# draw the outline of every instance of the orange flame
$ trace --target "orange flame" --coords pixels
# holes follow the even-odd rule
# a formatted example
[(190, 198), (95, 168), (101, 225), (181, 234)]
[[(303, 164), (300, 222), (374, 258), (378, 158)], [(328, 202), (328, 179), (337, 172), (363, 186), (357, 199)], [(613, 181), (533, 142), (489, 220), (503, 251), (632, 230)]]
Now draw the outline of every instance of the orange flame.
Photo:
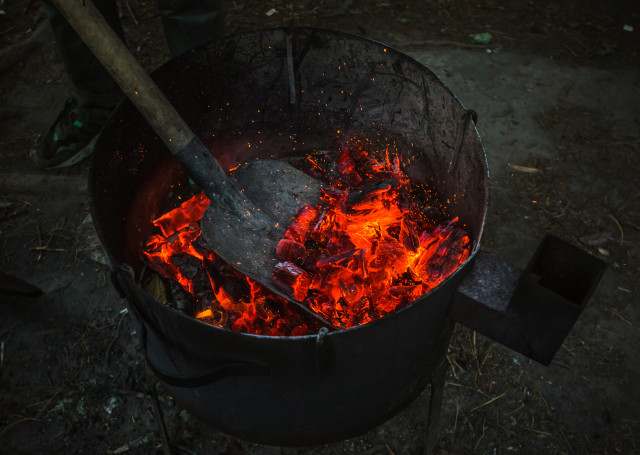
[[(307, 205), (300, 210), (278, 245), (277, 254), (281, 261), (274, 270), (274, 281), (337, 327), (347, 328), (370, 322), (410, 303), (438, 285), (469, 257), (471, 240), (464, 231), (456, 226), (458, 219), (436, 221), (425, 217), (406, 203), (411, 182), (401, 170), (399, 157), (390, 157), (388, 150), (379, 162), (360, 147), (352, 150), (343, 150), (337, 161), (337, 173), (321, 175), (332, 184), (323, 189), (321, 198), (324, 203), (315, 207)], [(199, 222), (208, 204), (208, 199), (201, 193), (152, 222), (163, 232), (149, 238), (144, 253), (151, 268), (166, 277), (176, 281), (193, 296), (199, 307), (195, 317), (208, 323), (237, 331), (267, 335), (302, 335), (316, 329), (315, 324), (287, 302), (227, 266), (212, 252), (197, 242), (200, 232)], [(315, 173), (324, 173), (321, 163), (310, 156), (309, 160)], [(190, 261), (197, 263), (200, 271), (195, 271)]]
[[(469, 255), (469, 237), (460, 229), (455, 227), (457, 217), (428, 230), (431, 220), (425, 220), (403, 207), (400, 200), (408, 193), (409, 179), (401, 172), (398, 158), (390, 159), (387, 151), (383, 163), (372, 163), (367, 153), (360, 149), (352, 156), (348, 150), (343, 152), (338, 161), (339, 178), (334, 187), (323, 191), (322, 199), (328, 206), (304, 207), (295, 218), (278, 248), (279, 258), (283, 261), (274, 273), (274, 281), (284, 289), (292, 292), (298, 300), (303, 301), (336, 326), (346, 328), (370, 322), (409, 303), (435, 287), (453, 272)], [(301, 249), (305, 249), (305, 257), (290, 253)], [(298, 241), (301, 245), (296, 249), (285, 242)], [(369, 169), (366, 174), (359, 172), (360, 168)], [(297, 266), (294, 277), (291, 271)]]

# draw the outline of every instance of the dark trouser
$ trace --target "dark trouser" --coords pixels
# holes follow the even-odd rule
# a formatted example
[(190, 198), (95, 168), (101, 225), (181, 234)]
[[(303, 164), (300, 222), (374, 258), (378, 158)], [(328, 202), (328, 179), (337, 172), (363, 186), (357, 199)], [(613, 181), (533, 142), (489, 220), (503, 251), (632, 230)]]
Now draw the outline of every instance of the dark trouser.
[[(78, 101), (80, 107), (104, 109), (112, 109), (122, 97), (120, 89), (67, 22), (49, 0), (44, 0), (43, 4), (51, 25), (58, 51), (69, 77), (75, 88)], [(220, 0), (153, 0), (161, 15), (163, 27), (172, 57), (176, 56), (194, 47), (222, 37), (226, 34), (225, 16)], [(115, 0), (93, 0), (95, 5), (118, 35), (123, 39), (123, 33)]]

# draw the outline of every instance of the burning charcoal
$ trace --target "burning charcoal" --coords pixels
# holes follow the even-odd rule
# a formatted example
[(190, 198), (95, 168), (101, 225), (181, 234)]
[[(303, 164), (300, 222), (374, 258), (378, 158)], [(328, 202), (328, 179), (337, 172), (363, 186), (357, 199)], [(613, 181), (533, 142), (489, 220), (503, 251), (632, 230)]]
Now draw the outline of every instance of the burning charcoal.
[(401, 225), (399, 224), (389, 226), (386, 230), (387, 234), (395, 239), (399, 240), (400, 235)]
[(246, 299), (250, 298), (250, 288), (246, 280), (242, 277), (236, 276), (235, 275), (232, 277), (227, 277), (224, 282), (223, 288), (228, 295), (232, 298), (236, 300)]
[(193, 249), (200, 254), (206, 259), (212, 260), (215, 256), (215, 254), (203, 236), (199, 236), (194, 243), (193, 241), (191, 245), (195, 248)]
[(286, 314), (289, 309), (288, 307), (285, 311), (285, 304), (282, 299), (275, 296), (265, 298), (262, 304), (264, 308), (269, 314), (274, 315), (281, 317), (286, 317)]
[(415, 201), (411, 196), (409, 192), (405, 191), (400, 191), (398, 197), (398, 205), (401, 211), (406, 212), (415, 213), (419, 213), (421, 210), (418, 205)]
[(377, 199), (383, 194), (387, 192), (393, 188), (397, 188), (399, 184), (396, 179), (387, 179), (389, 180), (377, 181), (357, 190), (352, 190), (349, 194), (346, 200), (347, 209), (347, 213), (352, 213), (362, 209), (361, 205)]
[(318, 245), (314, 243), (308, 244), (310, 243), (308, 240), (307, 245), (306, 252), (301, 261), (300, 266), (305, 270), (312, 272), (317, 269), (317, 260), (327, 252)]
[(327, 209), (320, 214), (320, 215), (310, 234), (309, 238), (305, 244), (306, 249), (308, 250), (311, 248), (306, 244), (311, 241), (318, 245), (322, 245), (326, 244), (331, 233), (335, 226), (335, 214)]
[(343, 174), (352, 170), (354, 170), (355, 166), (355, 162), (350, 154), (349, 149), (345, 149), (342, 153), (338, 160), (338, 171)]
[(421, 233), (419, 237), (420, 245), (423, 248), (428, 248), (436, 241), (442, 241), (446, 240), (449, 235), (456, 229), (454, 225), (458, 220), (457, 217), (451, 220), (440, 224), (434, 228), (432, 232), (425, 231)]
[(179, 207), (166, 213), (152, 222), (162, 230), (164, 236), (168, 237), (176, 232), (185, 228), (194, 220), (200, 220), (209, 203), (208, 199), (203, 193), (199, 193), (186, 201)]
[(425, 248), (429, 248), (432, 243), (436, 241), (437, 237), (437, 235), (435, 235), (431, 232), (427, 231), (423, 231), (420, 235), (419, 237), (419, 241), (420, 247)]
[(293, 222), (286, 231), (284, 237), (287, 239), (296, 241), (304, 244), (311, 231), (311, 229), (315, 224), (315, 219), (317, 216), (318, 211), (308, 204), (306, 204), (299, 209), (294, 218)]
[(351, 241), (350, 236), (346, 232), (342, 231), (333, 231), (330, 240), (327, 245), (327, 253), (333, 256), (341, 254), (355, 249), (355, 245)]
[(464, 231), (454, 227), (449, 223), (445, 228), (441, 230), (438, 236), (433, 239), (431, 245), (423, 253), (419, 259), (415, 268), (416, 271), (423, 283), (429, 289), (452, 273), (461, 263), (465, 261), (469, 254), (469, 250), (468, 246), (470, 242), (468, 237)]
[(370, 267), (378, 269), (391, 269), (396, 273), (403, 273), (407, 266), (407, 252), (405, 246), (391, 237), (385, 236), (379, 243), (376, 249), (375, 254), (369, 265)]
[(401, 297), (407, 295), (413, 296), (417, 293), (421, 293), (421, 286), (417, 285), (407, 286), (400, 285), (398, 286), (391, 286), (388, 293), (394, 297)]
[(191, 290), (194, 295), (212, 292), (211, 285), (208, 275), (205, 269), (200, 268), (195, 275), (191, 278)]
[(287, 292), (292, 293), (297, 301), (302, 301), (307, 294), (311, 281), (309, 274), (299, 267), (291, 262), (281, 262), (276, 265), (273, 272), (272, 277), (276, 285)]
[(332, 203), (338, 202), (347, 198), (348, 191), (332, 187), (321, 187), (321, 199), (327, 202)]
[(155, 252), (162, 246), (162, 244), (166, 243), (166, 238), (162, 235), (152, 235), (147, 239), (145, 255), (149, 255)]
[(399, 241), (410, 251), (415, 252), (419, 249), (420, 243), (416, 230), (415, 225), (410, 221), (403, 218), (401, 222), (399, 237)]
[(224, 285), (228, 281), (244, 277), (223, 261), (217, 257), (213, 260), (205, 261), (204, 264), (210, 279), (215, 284), (216, 288)]
[[(411, 302), (446, 278), (469, 256), (469, 237), (456, 226), (458, 219), (444, 221), (447, 213), (439, 204), (428, 205), (437, 200), (429, 187), (412, 182), (401, 172), (399, 158), (388, 151), (384, 157), (373, 158), (359, 143), (336, 144), (333, 150), (303, 157), (307, 168), (329, 184), (322, 188), (323, 209), (306, 205), (299, 210), (275, 251), (281, 260), (272, 273), (274, 283), (322, 315), (337, 327), (346, 328), (369, 322)], [(209, 202), (202, 195), (154, 221), (165, 234), (150, 237), (144, 252), (150, 267), (169, 279), (169, 306), (173, 301), (209, 324), (228, 327), (233, 330), (271, 336), (302, 335), (317, 331), (321, 323), (300, 310), (296, 305), (272, 294), (261, 286), (241, 275), (216, 256), (200, 236), (199, 218)], [(188, 294), (182, 289), (189, 289), (194, 295)]]
[(355, 186), (362, 182), (362, 178), (356, 169), (356, 165), (355, 161), (351, 156), (350, 152), (347, 148), (341, 155), (338, 160), (338, 171), (341, 175), (340, 180), (345, 184), (350, 187)]
[(289, 334), (289, 336), (303, 336), (308, 334), (309, 332), (309, 327), (305, 324), (301, 324), (301, 325), (293, 327)]
[(186, 254), (176, 254), (172, 257), (171, 261), (174, 266), (177, 267), (181, 274), (187, 279), (192, 280), (196, 275), (202, 266), (202, 261), (195, 257), (185, 253)]
[(181, 311), (188, 311), (188, 307), (189, 308), (193, 306), (193, 300), (192, 296), (179, 285), (176, 281), (172, 280), (167, 280), (168, 287), (168, 292), (170, 296), (169, 305)]
[(270, 311), (270, 308), (261, 303), (259, 304), (253, 305), (256, 314), (259, 319), (267, 322), (273, 319), (274, 319), (275, 315), (274, 312)]
[(322, 226), (325, 221), (328, 210), (326, 209), (322, 211), (322, 212), (318, 218), (318, 220), (314, 226), (312, 230), (312, 233), (319, 232)]
[(364, 290), (361, 282), (356, 283), (356, 282), (352, 280), (348, 281), (344, 280), (339, 280), (339, 286), (342, 297), (349, 306), (351, 307), (363, 297), (364, 297), (363, 292)]
[(289, 162), (292, 166), (302, 170), (304, 172), (317, 179), (323, 181), (327, 180), (325, 169), (326, 164), (323, 156), (319, 154), (307, 155), (304, 162), (299, 162), (297, 163), (295, 159), (293, 160), (290, 159)]
[(313, 291), (306, 297), (305, 301), (309, 306), (312, 310), (322, 315), (327, 319), (331, 321), (335, 318), (335, 305), (333, 299), (332, 299), (323, 293), (317, 291)]
[(278, 257), (281, 261), (301, 261), (305, 255), (306, 249), (304, 245), (296, 241), (287, 239), (281, 239), (277, 246), (276, 253)]
[(358, 257), (359, 257), (359, 261), (362, 275), (364, 279), (368, 278), (368, 267), (366, 259), (366, 253), (364, 249), (360, 249)]
[(360, 324), (368, 322), (372, 319), (369, 313), (371, 309), (371, 303), (369, 299), (365, 295), (352, 304), (352, 310), (356, 315), (359, 322), (358, 323)]
[(405, 272), (395, 277), (392, 281), (392, 286), (412, 286), (420, 284), (419, 280), (416, 280), (410, 270), (406, 270)]
[(358, 172), (354, 170), (350, 170), (342, 175), (342, 181), (349, 187), (353, 187), (358, 185), (364, 180)]
[(332, 187), (322, 187), (321, 190), (321, 195), (320, 199), (328, 203), (332, 207), (334, 207), (344, 213), (346, 213), (346, 200), (348, 195), (348, 191)]
[(362, 250), (353, 249), (353, 250), (337, 255), (326, 257), (319, 258), (316, 263), (316, 267), (321, 267), (325, 266), (329, 264), (335, 264), (347, 258), (351, 258), (354, 254), (358, 254), (358, 252)]
[(337, 163), (333, 162), (328, 162), (324, 169), (326, 178), (331, 186), (342, 186), (341, 178), (342, 174), (338, 171), (338, 167)]
[(229, 319), (227, 311), (221, 308), (211, 309), (213, 308), (209, 308), (199, 312), (195, 314), (195, 318), (199, 319), (208, 324), (213, 325), (219, 327), (226, 327)]

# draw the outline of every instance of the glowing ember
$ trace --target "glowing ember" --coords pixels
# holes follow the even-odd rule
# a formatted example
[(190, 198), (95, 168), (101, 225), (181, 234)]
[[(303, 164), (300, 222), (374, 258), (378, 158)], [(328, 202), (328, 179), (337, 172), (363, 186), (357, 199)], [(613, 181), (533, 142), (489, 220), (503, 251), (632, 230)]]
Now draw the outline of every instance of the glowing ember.
[(235, 331), (274, 336), (297, 336), (307, 334), (310, 330), (317, 331), (317, 322), (300, 314), (283, 299), (264, 289), (258, 284), (232, 269), (203, 244), (199, 242), (200, 232), (200, 220), (209, 202), (208, 198), (201, 193), (194, 196), (175, 209), (154, 220), (153, 224), (161, 230), (161, 234), (151, 236), (148, 240), (144, 254), (150, 267), (164, 277), (175, 280), (186, 291), (191, 295), (200, 311), (195, 312), (194, 316), (210, 324), (222, 327), (228, 327)]
[[(274, 268), (273, 281), (337, 327), (347, 328), (372, 321), (404, 306), (425, 294), (445, 279), (469, 256), (470, 240), (466, 233), (456, 226), (458, 218), (448, 219), (442, 215), (425, 217), (423, 190), (413, 184), (401, 170), (398, 158), (392, 159), (387, 155), (379, 162), (360, 147), (341, 150), (337, 160), (323, 164), (321, 159), (310, 157), (315, 177), (328, 183), (322, 190), (322, 204), (314, 207), (306, 205), (298, 213), (279, 244), (276, 253), (281, 262)], [(317, 323), (292, 305), (236, 271), (223, 262), (199, 240), (200, 231), (199, 222), (208, 204), (207, 198), (200, 193), (153, 222), (162, 233), (150, 237), (144, 253), (151, 268), (163, 276), (177, 281), (184, 290), (192, 295), (198, 309), (193, 316), (208, 323), (237, 331), (267, 335), (301, 335), (318, 330)]]
[(324, 204), (313, 207), (307, 205), (300, 210), (278, 246), (277, 253), (280, 261), (273, 274), (274, 282), (321, 314), (335, 326), (347, 328), (372, 321), (411, 302), (436, 286), (452, 273), (469, 255), (469, 238), (464, 231), (456, 227), (457, 218), (434, 226), (434, 220), (425, 220), (419, 209), (410, 204), (411, 183), (402, 171), (397, 158), (392, 161), (388, 157), (380, 164), (360, 148), (343, 151), (338, 160), (338, 173), (319, 176), (331, 182), (331, 187), (321, 190)]

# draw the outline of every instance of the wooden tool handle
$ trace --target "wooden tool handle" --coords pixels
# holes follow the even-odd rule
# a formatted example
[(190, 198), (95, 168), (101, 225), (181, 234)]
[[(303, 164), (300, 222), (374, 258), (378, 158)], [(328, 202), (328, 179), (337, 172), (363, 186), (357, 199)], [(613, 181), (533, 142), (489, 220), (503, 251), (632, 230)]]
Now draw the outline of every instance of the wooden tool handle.
[(195, 135), (129, 51), (115, 32), (106, 22), (100, 13), (90, 0), (54, 0), (55, 5), (105, 68), (150, 124), (173, 154), (188, 144)]
[(238, 213), (246, 206), (246, 202), (219, 164), (185, 122), (137, 61), (90, 0), (53, 0), (55, 5), (89, 48), (145, 118), (188, 174), (210, 199), (217, 198), (220, 205)]

